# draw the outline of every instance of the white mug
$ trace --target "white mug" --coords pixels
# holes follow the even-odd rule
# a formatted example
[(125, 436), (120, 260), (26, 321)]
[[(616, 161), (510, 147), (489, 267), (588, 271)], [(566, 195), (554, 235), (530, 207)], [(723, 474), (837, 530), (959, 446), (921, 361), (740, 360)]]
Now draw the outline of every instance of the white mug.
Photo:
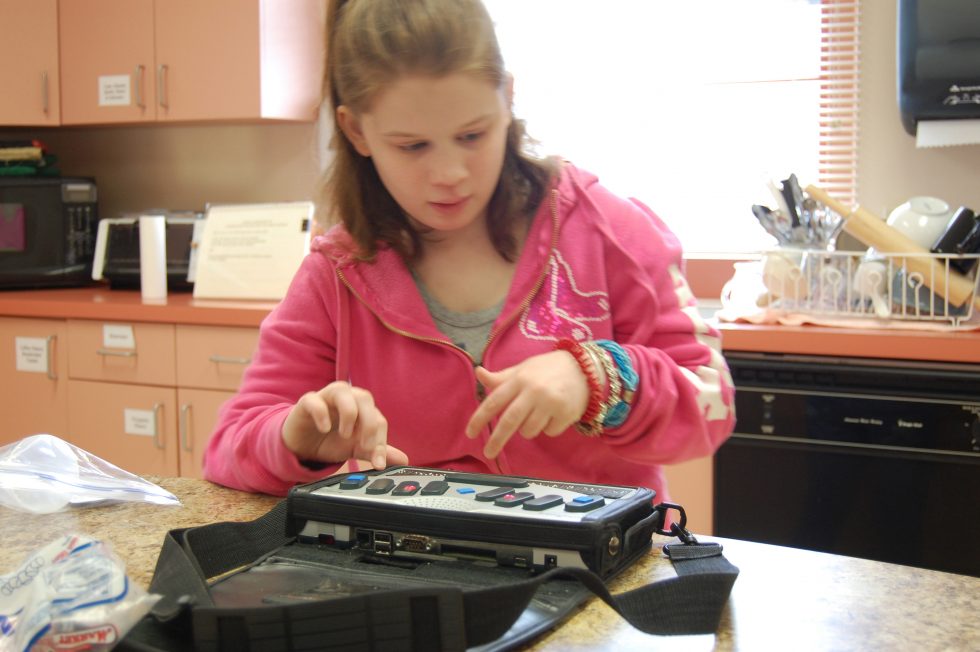
[(893, 228), (899, 231), (925, 249), (930, 249), (945, 231), (955, 211), (946, 201), (933, 197), (920, 196), (911, 198), (897, 207), (889, 214), (886, 223)]

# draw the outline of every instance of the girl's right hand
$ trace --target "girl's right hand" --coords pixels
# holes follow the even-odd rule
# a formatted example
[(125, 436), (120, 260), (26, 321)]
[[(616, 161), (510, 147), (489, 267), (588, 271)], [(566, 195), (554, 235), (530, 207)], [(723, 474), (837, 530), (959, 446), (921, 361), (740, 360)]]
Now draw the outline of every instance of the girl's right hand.
[(381, 470), (392, 464), (408, 464), (408, 458), (404, 452), (387, 444), (387, 421), (375, 405), (372, 395), (365, 389), (354, 387), (343, 381), (336, 381), (315, 392), (308, 392), (297, 401), (283, 424), (282, 435), (284, 445), (301, 460), (332, 463), (344, 462), (349, 459), (365, 460), (376, 469)]

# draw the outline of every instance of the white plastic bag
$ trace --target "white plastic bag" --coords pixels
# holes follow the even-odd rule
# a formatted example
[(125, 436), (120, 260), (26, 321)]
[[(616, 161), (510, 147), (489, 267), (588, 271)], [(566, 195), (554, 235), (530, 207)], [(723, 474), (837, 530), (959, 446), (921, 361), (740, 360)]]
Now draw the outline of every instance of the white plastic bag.
[(82, 535), (71, 534), (53, 541), (31, 555), (14, 573), (0, 577), (0, 652), (61, 652), (85, 650), (91, 652), (110, 650), (149, 611), (160, 596), (146, 593), (140, 586), (130, 582), (122, 562), (105, 543)]
[(180, 505), (179, 500), (174, 495), (160, 487), (119, 468), (53, 435), (39, 433), (0, 448), (0, 505), (31, 513), (52, 513), (71, 507), (105, 502), (128, 501), (146, 502), (164, 505)]

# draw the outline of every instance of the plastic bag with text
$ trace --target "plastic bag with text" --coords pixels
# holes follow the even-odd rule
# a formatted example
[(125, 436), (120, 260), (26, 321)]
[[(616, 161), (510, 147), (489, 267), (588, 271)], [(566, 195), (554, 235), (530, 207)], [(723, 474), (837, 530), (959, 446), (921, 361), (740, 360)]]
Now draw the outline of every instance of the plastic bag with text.
[(53, 541), (31, 555), (15, 572), (0, 577), (0, 652), (53, 652), (110, 650), (149, 611), (160, 596), (149, 594), (139, 586), (129, 581), (122, 562), (105, 543), (82, 535), (72, 534)]
[(0, 448), (0, 505), (31, 513), (49, 513), (61, 511), (73, 506), (88, 506), (109, 502), (132, 501), (166, 505), (180, 505), (179, 500), (168, 491), (52, 435), (39, 433)]

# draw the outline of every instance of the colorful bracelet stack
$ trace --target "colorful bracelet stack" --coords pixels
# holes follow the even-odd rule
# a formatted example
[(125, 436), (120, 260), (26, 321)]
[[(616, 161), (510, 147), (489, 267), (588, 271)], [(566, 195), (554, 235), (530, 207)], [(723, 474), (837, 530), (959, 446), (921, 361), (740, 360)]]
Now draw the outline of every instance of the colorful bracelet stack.
[[(598, 436), (607, 428), (617, 427), (623, 424), (628, 416), (638, 385), (639, 380), (628, 354), (620, 345), (609, 340), (599, 340), (580, 343), (563, 337), (556, 345), (556, 349), (569, 351), (575, 358), (586, 377), (589, 387), (589, 402), (584, 414), (576, 424), (576, 430), (587, 436)], [(606, 377), (606, 388), (599, 382), (598, 372), (601, 366)]]
[(604, 423), (604, 427), (617, 427), (623, 424), (628, 416), (639, 382), (639, 378), (633, 367), (628, 354), (619, 344), (610, 340), (598, 340), (594, 343), (609, 354), (615, 363), (622, 388), (622, 392), (617, 403), (608, 410)]

